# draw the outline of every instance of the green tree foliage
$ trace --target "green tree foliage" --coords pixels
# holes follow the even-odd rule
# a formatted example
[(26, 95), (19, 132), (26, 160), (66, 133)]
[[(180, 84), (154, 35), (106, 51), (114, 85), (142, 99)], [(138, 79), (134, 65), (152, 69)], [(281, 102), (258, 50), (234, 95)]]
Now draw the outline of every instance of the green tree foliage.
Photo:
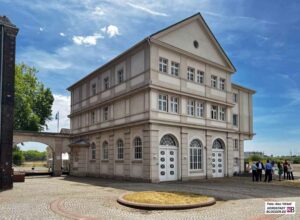
[(262, 160), (262, 157), (260, 155), (256, 154), (252, 155), (251, 155), (249, 159), (252, 161), (258, 161)]
[(23, 151), (24, 157), (25, 157), (25, 161), (45, 161), (47, 158), (47, 154), (46, 152), (42, 152), (35, 150), (26, 150), (28, 151)]
[(13, 154), (12, 152), (13, 160), (13, 164), (17, 165), (18, 166), (22, 165), (24, 162), (25, 158), (23, 154), (23, 153), (18, 146), (14, 146), (13, 149)]
[(46, 124), (47, 120), (51, 120), (52, 111), (51, 109), (54, 99), (51, 91), (49, 88), (45, 88), (43, 84), (39, 82), (36, 76), (38, 71), (33, 67), (30, 67), (22, 63), (17, 65), (16, 64), (15, 79), (15, 96), (14, 119), (14, 129), (17, 130), (42, 131), (47, 126)]

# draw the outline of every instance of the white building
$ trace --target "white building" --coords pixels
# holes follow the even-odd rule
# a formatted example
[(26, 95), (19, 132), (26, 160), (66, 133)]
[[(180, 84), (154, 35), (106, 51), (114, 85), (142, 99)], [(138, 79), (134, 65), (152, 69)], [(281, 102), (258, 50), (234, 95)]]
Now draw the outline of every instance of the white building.
[(244, 140), (252, 139), (253, 131), (252, 95), (256, 92), (250, 89), (232, 83), (231, 78), (236, 71), (233, 65), (199, 13), (149, 36), (109, 62), (88, 75), (68, 88), (71, 93), (71, 133), (73, 142), (71, 146), (71, 175), (82, 176), (102, 176), (131, 179), (155, 182), (177, 180), (183, 180), (230, 176), (235, 172), (243, 171), (244, 155)]

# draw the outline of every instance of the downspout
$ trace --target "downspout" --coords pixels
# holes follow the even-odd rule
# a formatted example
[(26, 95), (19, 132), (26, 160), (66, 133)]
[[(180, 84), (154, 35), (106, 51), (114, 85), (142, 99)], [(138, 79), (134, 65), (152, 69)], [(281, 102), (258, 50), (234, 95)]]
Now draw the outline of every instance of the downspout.
[(2, 106), (1, 108), (2, 104), (2, 87), (3, 81), (2, 83), (3, 77), (3, 55), (4, 45), (3, 47), (4, 41), (4, 27), (5, 26), (1, 25), (1, 57), (0, 55), (1, 59), (1, 63), (0, 67), (1, 65), (0, 72), (0, 135), (1, 137), (2, 129)]
[(205, 130), (206, 139), (205, 137), (206, 141), (205, 151), (206, 155), (206, 161), (205, 159), (206, 163), (205, 167), (206, 171), (206, 179), (208, 179), (208, 176), (207, 169), (208, 171), (207, 167), (208, 163), (207, 150), (208, 143), (207, 140), (207, 130)]

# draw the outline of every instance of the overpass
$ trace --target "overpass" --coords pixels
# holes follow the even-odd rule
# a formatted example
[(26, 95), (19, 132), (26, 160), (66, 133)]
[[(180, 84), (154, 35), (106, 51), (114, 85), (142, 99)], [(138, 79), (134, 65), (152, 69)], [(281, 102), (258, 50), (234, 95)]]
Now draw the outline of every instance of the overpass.
[(21, 131), (15, 130), (13, 133), (13, 146), (24, 142), (39, 142), (44, 144), (48, 146), (52, 149), (53, 155), (53, 175), (56, 176), (60, 176), (62, 173), (61, 166), (62, 168), (62, 153), (69, 153), (70, 156), (70, 150), (69, 146), (70, 142), (70, 135), (68, 131), (70, 130), (66, 129), (62, 129), (60, 133), (42, 132)]

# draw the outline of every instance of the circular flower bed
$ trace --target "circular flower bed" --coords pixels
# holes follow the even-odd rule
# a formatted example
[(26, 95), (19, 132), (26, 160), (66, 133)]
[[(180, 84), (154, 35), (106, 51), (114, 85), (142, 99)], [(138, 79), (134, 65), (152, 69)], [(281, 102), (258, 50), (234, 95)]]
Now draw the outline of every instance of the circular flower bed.
[(143, 191), (145, 192), (140, 192), (126, 193), (122, 195), (118, 198), (118, 202), (124, 205), (131, 207), (145, 209), (183, 209), (201, 207), (207, 206), (215, 204), (215, 200), (213, 197), (209, 197), (197, 194), (182, 192), (167, 192), (147, 191)]

